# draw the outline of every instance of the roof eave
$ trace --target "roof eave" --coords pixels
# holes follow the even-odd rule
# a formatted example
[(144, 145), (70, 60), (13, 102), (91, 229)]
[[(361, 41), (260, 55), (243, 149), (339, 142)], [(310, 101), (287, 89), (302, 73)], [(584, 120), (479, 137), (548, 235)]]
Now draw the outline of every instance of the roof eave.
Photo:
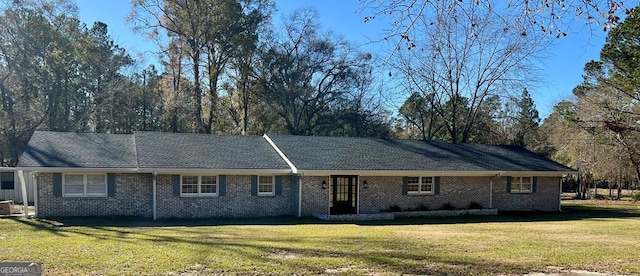
[(20, 167), (16, 167), (16, 170), (19, 170), (35, 172), (57, 172), (61, 173), (70, 172), (103, 172), (124, 173), (134, 173), (138, 172), (138, 168), (110, 168), (104, 167), (106, 168), (80, 167), (39, 167), (24, 166)]
[(378, 176), (455, 176), (472, 177), (513, 176), (524, 176), (557, 177), (561, 177), (570, 174), (578, 173), (575, 171), (440, 171), (418, 170), (299, 170), (299, 174), (306, 176), (317, 176), (340, 175)]
[(216, 169), (196, 168), (192, 169), (188, 168), (139, 168), (138, 171), (140, 173), (147, 173), (170, 174), (203, 174), (226, 175), (283, 175), (292, 174), (291, 169)]

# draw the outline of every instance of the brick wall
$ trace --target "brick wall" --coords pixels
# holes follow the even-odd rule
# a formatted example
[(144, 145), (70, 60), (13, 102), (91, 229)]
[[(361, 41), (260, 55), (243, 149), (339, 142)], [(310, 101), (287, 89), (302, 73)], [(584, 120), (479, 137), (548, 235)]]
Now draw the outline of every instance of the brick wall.
[[(159, 175), (157, 179), (157, 214), (159, 218), (180, 217), (259, 217), (293, 215), (298, 215), (298, 183), (296, 176), (282, 176), (282, 195), (266, 197), (251, 196), (251, 176), (227, 176), (226, 196), (216, 197), (174, 197), (171, 175)], [(114, 197), (102, 198), (76, 198), (53, 196), (53, 173), (38, 173), (36, 177), (38, 182), (38, 211), (40, 217), (59, 216), (102, 216), (107, 215), (152, 217), (152, 174), (116, 174), (116, 192)], [(360, 213), (376, 213), (395, 204), (404, 209), (415, 208), (423, 204), (432, 209), (436, 209), (448, 202), (459, 208), (464, 208), (471, 202), (480, 203), (484, 208), (489, 208), (489, 197), (490, 177), (440, 177), (440, 195), (402, 195), (402, 177), (380, 177), (360, 176), (359, 181)], [(493, 191), (493, 207), (503, 211), (526, 210), (558, 211), (559, 199), (559, 177), (538, 177), (536, 194), (511, 194), (506, 192), (506, 177), (494, 178)], [(304, 176), (302, 180), (302, 216), (310, 216), (315, 213), (326, 214), (329, 209), (329, 189), (322, 189), (321, 184), (323, 180), (330, 186), (330, 177)], [(361, 188), (364, 180), (369, 184), (367, 189)]]
[(152, 217), (152, 178), (151, 174), (139, 174), (135, 173), (121, 174), (116, 174), (116, 192), (114, 197), (103, 198), (79, 197), (75, 198), (71, 197), (54, 196), (53, 189), (53, 173), (38, 173), (36, 176), (37, 180), (38, 198), (38, 214), (40, 217), (61, 216), (135, 216)]
[[(388, 209), (391, 205), (396, 205), (403, 209), (415, 208), (424, 205), (432, 210), (440, 208), (443, 204), (450, 203), (457, 208), (467, 208), (470, 202), (477, 202), (485, 208), (490, 208), (490, 184), (492, 177), (440, 177), (440, 195), (402, 195), (402, 177), (359, 176), (359, 212), (363, 214), (377, 213), (381, 210)], [(494, 178), (493, 189), (493, 207), (503, 211), (533, 211), (537, 210), (546, 211), (557, 211), (559, 202), (559, 177), (538, 177), (536, 193), (527, 194), (506, 194), (506, 177), (500, 178)], [(330, 186), (330, 177), (303, 177), (302, 216), (309, 216), (315, 213), (328, 214), (329, 194), (329, 189), (321, 190), (321, 184), (324, 179)], [(363, 188), (362, 183), (366, 180), (368, 189)]]
[(292, 204), (298, 201), (291, 198), (297, 196), (297, 186), (293, 187), (294, 178), (290, 176), (282, 176), (282, 195), (276, 196), (251, 196), (251, 176), (240, 176), (226, 175), (226, 196), (204, 197), (184, 197), (174, 196), (171, 175), (157, 175), (157, 214), (158, 218), (169, 218), (173, 217), (188, 218), (219, 217), (259, 217), (278, 216), (297, 215), (297, 204)]
[(561, 178), (555, 177), (537, 177), (537, 188), (535, 193), (512, 194), (506, 192), (506, 177), (502, 177), (494, 180), (494, 207), (499, 209), (501, 211), (558, 211), (559, 207), (560, 190), (559, 183)]
[(327, 184), (327, 188), (330, 184), (330, 180), (328, 176), (325, 177), (321, 176), (302, 176), (302, 216), (310, 216), (315, 213), (322, 214), (327, 214), (329, 211), (329, 188), (325, 189), (322, 189), (322, 181), (325, 181)]
[(489, 203), (490, 177), (440, 177), (440, 194), (436, 195), (402, 195), (402, 177), (378, 177), (360, 176), (360, 182), (367, 181), (367, 189), (360, 188), (360, 213), (375, 213), (388, 208), (393, 205), (396, 205), (403, 209), (416, 208), (424, 204), (431, 210), (436, 209), (449, 202), (457, 208), (466, 208), (470, 202), (476, 202), (481, 204), (485, 208), (489, 208)]

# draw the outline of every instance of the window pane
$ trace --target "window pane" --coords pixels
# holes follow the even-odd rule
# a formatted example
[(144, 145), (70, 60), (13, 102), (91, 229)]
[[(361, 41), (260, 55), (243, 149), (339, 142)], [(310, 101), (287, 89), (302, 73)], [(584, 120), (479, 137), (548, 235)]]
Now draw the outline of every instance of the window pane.
[(432, 184), (423, 184), (421, 187), (421, 192), (432, 192)]
[(259, 183), (264, 184), (271, 184), (273, 181), (273, 177), (271, 176), (259, 176)]
[(204, 184), (216, 184), (216, 176), (202, 176), (201, 179), (201, 183)]
[(519, 177), (512, 177), (511, 184), (511, 191), (514, 192), (519, 192), (520, 190), (521, 178)]
[(183, 185), (181, 186), (181, 190), (183, 194), (197, 194), (198, 185), (193, 185), (189, 184), (191, 185)]
[(82, 185), (65, 185), (65, 194), (70, 195), (83, 195), (84, 191), (84, 186)]
[(531, 184), (529, 183), (523, 183), (522, 186), (522, 191), (531, 191)]
[(65, 185), (83, 185), (83, 175), (65, 175)]
[(187, 184), (185, 185), (194, 184), (198, 184), (198, 176), (182, 176), (182, 184)]
[(419, 178), (417, 177), (408, 177), (407, 179), (407, 183), (410, 184), (418, 184), (419, 182)]
[(84, 194), (84, 190), (83, 175), (65, 175), (64, 184), (64, 190), (66, 195), (82, 195)]
[(104, 186), (105, 182), (105, 175), (87, 175), (87, 185), (99, 185)]
[(106, 179), (105, 181), (106, 176), (104, 175), (87, 175), (87, 195), (105, 195), (106, 189)]
[(260, 184), (258, 187), (258, 192), (261, 193), (272, 193), (273, 191), (273, 186), (270, 184), (266, 185)]
[(215, 185), (203, 184), (201, 187), (201, 193), (204, 194), (213, 194), (217, 193), (217, 185)]
[(0, 179), (1, 183), (0, 185), (0, 189), (14, 189), (15, 187), (14, 182), (15, 184), (14, 177), (14, 173), (12, 172), (3, 172), (1, 173), (0, 174)]
[(103, 184), (101, 185), (87, 185), (87, 195), (105, 195), (105, 185)]
[(407, 187), (407, 191), (410, 192), (418, 192), (419, 190), (419, 185), (417, 184), (408, 184)]
[(433, 177), (422, 177), (422, 183), (425, 184), (432, 184), (433, 182)]
[(525, 184), (530, 184), (531, 182), (531, 177), (522, 177), (522, 182), (523, 184), (527, 183)]

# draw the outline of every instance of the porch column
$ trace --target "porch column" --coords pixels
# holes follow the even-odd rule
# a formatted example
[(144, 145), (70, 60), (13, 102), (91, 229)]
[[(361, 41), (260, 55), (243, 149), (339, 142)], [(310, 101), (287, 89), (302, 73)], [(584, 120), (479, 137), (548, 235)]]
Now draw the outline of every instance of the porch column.
[(24, 216), (27, 217), (29, 213), (28, 208), (28, 199), (26, 186), (26, 182), (24, 176), (24, 172), (21, 170), (17, 170), (18, 174), (18, 176), (21, 186), (21, 191), (24, 209)]

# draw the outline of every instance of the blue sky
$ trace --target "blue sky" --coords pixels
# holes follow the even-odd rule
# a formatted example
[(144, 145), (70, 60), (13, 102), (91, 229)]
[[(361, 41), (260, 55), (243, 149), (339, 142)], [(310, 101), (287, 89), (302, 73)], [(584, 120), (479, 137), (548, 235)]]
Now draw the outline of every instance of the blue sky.
[[(543, 119), (552, 112), (553, 105), (559, 101), (570, 98), (572, 89), (582, 81), (583, 66), (588, 61), (598, 59), (600, 50), (604, 44), (606, 33), (596, 26), (592, 32), (582, 21), (573, 23), (568, 32), (568, 36), (556, 40), (554, 45), (548, 49), (543, 66), (542, 81), (535, 87), (528, 88)], [(361, 45), (365, 50), (377, 49), (371, 42), (382, 37), (386, 26), (384, 22), (378, 21), (364, 23), (362, 14), (356, 12), (359, 7), (358, 0), (275, 0), (278, 12), (274, 17), (275, 22), (298, 8), (309, 6), (315, 6), (320, 15), (319, 19), (324, 28), (329, 29)], [(78, 6), (80, 19), (90, 26), (94, 21), (101, 21), (107, 24), (112, 38), (134, 56), (145, 56), (147, 60), (153, 59), (154, 44), (148, 41), (141, 35), (132, 34), (131, 26), (125, 22), (125, 17), (130, 13), (130, 0), (111, 0), (107, 1), (91, 0), (75, 0)]]

